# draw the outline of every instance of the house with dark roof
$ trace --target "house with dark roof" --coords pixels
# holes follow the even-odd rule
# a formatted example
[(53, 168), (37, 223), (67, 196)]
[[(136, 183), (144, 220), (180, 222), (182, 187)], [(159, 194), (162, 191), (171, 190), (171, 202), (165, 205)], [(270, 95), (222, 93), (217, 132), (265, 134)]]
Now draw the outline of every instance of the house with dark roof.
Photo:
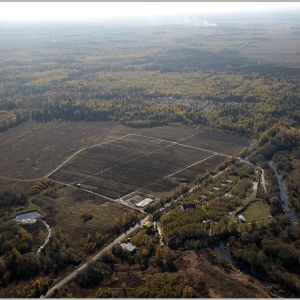
[(191, 203), (189, 204), (182, 204), (182, 208), (185, 210), (196, 210), (196, 206), (195, 203)]
[(175, 236), (171, 237), (168, 241), (168, 246), (173, 249), (176, 249), (178, 246), (177, 240)]

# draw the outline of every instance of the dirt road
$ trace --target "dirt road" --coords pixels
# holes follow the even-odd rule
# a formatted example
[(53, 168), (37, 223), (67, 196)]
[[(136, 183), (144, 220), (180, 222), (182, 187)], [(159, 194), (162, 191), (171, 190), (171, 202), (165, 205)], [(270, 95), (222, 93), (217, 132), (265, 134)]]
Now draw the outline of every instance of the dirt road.
[(117, 238), (111, 243), (105, 247), (100, 251), (92, 257), (86, 262), (70, 274), (58, 282), (48, 290), (46, 294), (41, 296), (40, 298), (46, 298), (51, 296), (55, 289), (59, 288), (64, 285), (71, 280), (75, 278), (78, 273), (86, 268), (90, 262), (99, 259), (103, 252), (111, 248), (118, 243), (119, 243), (130, 234), (139, 227), (143, 226), (147, 221), (148, 220), (148, 216), (141, 220), (140, 224), (137, 224), (132, 228), (125, 233), (124, 233)]
[(64, 165), (74, 157), (80, 153), (81, 152), (85, 150), (99, 146), (105, 144), (110, 143), (117, 140), (122, 139), (128, 136), (132, 135), (133, 134), (129, 134), (122, 136), (118, 138), (104, 142), (91, 146), (83, 148), (79, 150), (72, 155), (68, 158), (55, 169), (45, 176), (45, 177), (49, 177), (54, 173), (57, 171)]
[(246, 160), (240, 160), (243, 162), (249, 164), (255, 168), (259, 169), (261, 172), (261, 183), (264, 189), (265, 193), (267, 193), (267, 191), (266, 186), (264, 173), (265, 173), (263, 169), (262, 168), (257, 166)]

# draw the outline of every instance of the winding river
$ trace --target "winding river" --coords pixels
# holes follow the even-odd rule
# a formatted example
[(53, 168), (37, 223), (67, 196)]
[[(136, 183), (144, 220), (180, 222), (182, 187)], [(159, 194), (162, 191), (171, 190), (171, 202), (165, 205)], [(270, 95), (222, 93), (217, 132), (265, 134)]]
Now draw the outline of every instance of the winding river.
[(291, 210), (291, 211), (286, 213), (289, 217), (292, 223), (292, 229), (295, 229), (295, 225), (294, 223), (297, 219), (297, 215), (295, 211), (290, 205), (288, 195), (286, 194), (286, 190), (285, 185), (283, 180), (283, 176), (279, 173), (272, 159), (269, 163), (270, 166), (274, 171), (275, 172), (279, 188), (280, 188), (280, 197), (283, 208), (284, 209), (290, 208)]
[[(290, 206), (288, 197), (283, 179), (283, 177), (278, 171), (272, 160), (269, 163), (270, 167), (274, 170), (280, 190), (280, 197), (283, 208), (284, 209), (288, 208), (292, 210), (291, 211), (286, 213), (289, 217), (291, 221), (291, 226), (293, 230), (295, 229), (296, 225), (295, 221), (297, 220), (297, 215), (294, 209)], [(222, 256), (228, 259), (228, 260), (233, 266), (237, 268), (243, 273), (254, 278), (264, 286), (268, 288), (270, 287), (270, 284), (258, 278), (251, 275), (245, 270), (237, 265), (234, 260), (231, 254), (226, 250), (225, 246), (224, 241), (222, 241), (214, 248), (219, 251)], [(279, 297), (287, 297), (287, 295), (285, 294), (281, 294), (277, 292), (273, 289), (271, 289), (271, 292), (275, 295)]]
[(219, 251), (221, 255), (227, 259), (233, 266), (239, 270), (244, 274), (255, 279), (256, 280), (262, 285), (268, 289), (269, 289), (270, 292), (278, 297), (282, 298), (283, 297), (287, 298), (287, 294), (278, 293), (277, 291), (272, 288), (271, 289), (270, 283), (267, 282), (251, 274), (245, 269), (241, 267), (237, 264), (235, 262), (232, 255), (226, 250), (225, 246), (224, 241), (220, 241), (218, 245), (214, 248)]

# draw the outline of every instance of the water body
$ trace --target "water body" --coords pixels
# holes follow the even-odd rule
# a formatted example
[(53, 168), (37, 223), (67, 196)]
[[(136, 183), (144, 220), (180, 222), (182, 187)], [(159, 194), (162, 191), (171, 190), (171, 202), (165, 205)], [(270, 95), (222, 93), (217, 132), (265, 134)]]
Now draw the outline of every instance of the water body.
[[(32, 223), (36, 221), (34, 220), (42, 215), (37, 211), (33, 211), (33, 212), (26, 213), (18, 215), (15, 219), (16, 221), (20, 222), (24, 222), (24, 221), (29, 224), (34, 224)], [(51, 236), (51, 229), (49, 225), (43, 220), (39, 219), (46, 227), (48, 231), (48, 235), (45, 240), (43, 244), (41, 245), (37, 251), (37, 255), (39, 255), (41, 251), (46, 245), (48, 243)]]
[[(294, 230), (296, 226), (293, 222), (297, 220), (297, 216), (295, 210), (290, 207), (289, 199), (288, 197), (283, 179), (283, 177), (278, 171), (272, 160), (268, 163), (274, 171), (276, 175), (279, 188), (280, 188), (280, 199), (284, 210), (286, 208), (291, 208), (291, 212), (287, 213), (286, 213), (289, 217), (292, 223), (292, 229)], [(236, 264), (231, 254), (226, 250), (225, 246), (226, 242), (221, 241), (217, 247), (215, 247), (220, 253), (223, 257), (227, 258), (233, 266), (237, 268), (243, 273), (254, 278), (264, 286), (269, 288), (270, 284), (269, 283), (262, 280), (261, 279), (251, 275), (247, 271)], [(277, 292), (273, 289), (271, 289), (271, 292), (275, 295), (279, 297), (283, 297), (287, 298), (289, 296), (286, 294), (281, 294)]]
[(235, 266), (235, 263), (233, 258), (231, 254), (225, 249), (225, 245), (223, 241), (221, 241), (215, 248), (220, 252), (223, 257), (228, 259), (229, 260), (231, 264)]
[(295, 229), (295, 225), (293, 222), (295, 222), (297, 219), (297, 215), (295, 211), (290, 205), (288, 195), (286, 194), (286, 190), (285, 185), (283, 180), (283, 176), (279, 173), (272, 159), (269, 163), (269, 164), (274, 171), (276, 175), (279, 188), (280, 188), (280, 198), (283, 208), (283, 209), (288, 208), (289, 208), (292, 210), (288, 213), (286, 213), (289, 217), (292, 222), (292, 227), (294, 229)]
[(32, 211), (34, 212), (30, 212), (18, 215), (15, 219), (17, 221), (28, 220), (28, 219), (32, 220), (37, 218), (38, 217), (42, 215), (37, 211)]
[[(257, 277), (252, 275), (243, 268), (242, 269), (239, 265), (238, 266), (234, 260), (232, 255), (226, 250), (225, 246), (224, 241), (220, 241), (218, 245), (214, 248), (217, 250), (218, 250), (223, 257), (228, 259), (230, 263), (244, 274), (255, 279), (256, 280), (262, 285), (267, 288), (270, 288), (270, 284), (267, 282)], [(281, 298), (282, 297), (287, 297), (287, 295), (285, 294), (281, 294), (274, 290), (275, 289), (270, 289), (271, 293)]]

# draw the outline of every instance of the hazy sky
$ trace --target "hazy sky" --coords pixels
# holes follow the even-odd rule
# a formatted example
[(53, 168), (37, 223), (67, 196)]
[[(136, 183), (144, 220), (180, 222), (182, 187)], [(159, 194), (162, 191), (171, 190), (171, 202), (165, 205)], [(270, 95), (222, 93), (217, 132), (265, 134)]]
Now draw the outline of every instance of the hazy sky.
[(87, 20), (99, 20), (107, 17), (144, 16), (146, 15), (155, 16), (196, 13), (208, 14), (213, 12), (218, 13), (245, 11), (266, 11), (290, 9), (300, 9), (300, 3), (296, 2), (0, 2), (0, 21), (47, 21), (51, 20), (58, 21)]

